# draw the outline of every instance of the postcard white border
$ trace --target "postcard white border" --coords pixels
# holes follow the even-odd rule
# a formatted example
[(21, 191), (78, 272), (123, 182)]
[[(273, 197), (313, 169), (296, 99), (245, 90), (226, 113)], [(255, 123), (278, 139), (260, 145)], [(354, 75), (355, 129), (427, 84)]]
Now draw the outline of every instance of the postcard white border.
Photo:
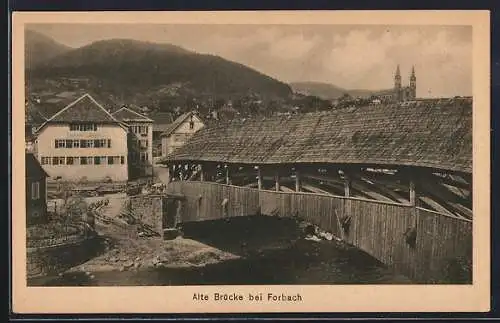
[[(488, 311), (490, 307), (490, 100), (490, 28), (489, 11), (267, 11), (213, 12), (13, 12), (12, 29), (12, 89), (12, 197), (13, 311), (17, 313), (186, 313), (261, 312), (474, 312)], [(26, 287), (26, 272), (24, 147), (24, 25), (30, 23), (81, 23), (215, 24), (337, 24), (354, 25), (358, 24), (385, 25), (473, 25), (473, 142), (473, 201), (475, 218), (473, 232), (474, 254), (473, 285), (468, 286), (398, 285), (315, 285), (245, 286), (108, 287)], [(255, 293), (259, 292), (292, 293), (300, 292), (304, 300), (299, 303), (236, 302), (192, 301), (193, 292), (210, 293), (217, 292)]]

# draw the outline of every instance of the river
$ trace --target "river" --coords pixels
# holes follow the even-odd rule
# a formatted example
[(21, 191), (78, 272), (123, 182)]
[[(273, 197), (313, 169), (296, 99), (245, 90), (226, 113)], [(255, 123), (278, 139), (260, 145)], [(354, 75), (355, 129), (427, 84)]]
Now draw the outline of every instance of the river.
[(256, 285), (279, 284), (405, 284), (412, 283), (406, 278), (396, 274), (372, 257), (357, 249), (335, 240), (311, 240), (299, 235), (299, 231), (293, 221), (281, 219), (249, 220), (239, 219), (231, 222), (217, 221), (195, 224), (190, 228), (185, 228), (185, 235), (208, 246), (234, 254), (235, 258), (199, 266), (191, 266), (171, 268), (167, 267), (142, 267), (136, 270), (118, 270), (85, 272), (81, 271), (72, 271), (53, 278), (46, 278), (42, 281), (32, 283), (32, 285), (59, 286), (137, 286), (194, 285)]

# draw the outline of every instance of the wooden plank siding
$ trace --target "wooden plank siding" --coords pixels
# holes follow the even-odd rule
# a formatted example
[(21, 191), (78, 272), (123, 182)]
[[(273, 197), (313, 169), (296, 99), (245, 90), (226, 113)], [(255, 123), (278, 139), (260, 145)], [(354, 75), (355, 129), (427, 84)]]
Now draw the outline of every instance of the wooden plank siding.
[[(433, 283), (446, 282), (449, 265), (458, 258), (470, 263), (472, 256), (472, 221), (404, 204), (339, 196), (300, 192), (281, 192), (218, 184), (211, 182), (193, 182), (179, 181), (169, 183), (169, 193), (181, 194), (185, 196), (182, 214), (182, 222), (222, 219), (224, 213), (222, 203), (227, 198), (227, 217), (255, 215), (260, 213), (269, 216), (289, 217), (297, 216), (315, 225), (376, 258), (383, 263), (418, 283)], [(408, 245), (405, 238), (405, 232), (415, 226), (417, 231), (415, 248)], [(346, 216), (351, 216), (351, 223), (347, 234), (340, 226), (340, 221)]]

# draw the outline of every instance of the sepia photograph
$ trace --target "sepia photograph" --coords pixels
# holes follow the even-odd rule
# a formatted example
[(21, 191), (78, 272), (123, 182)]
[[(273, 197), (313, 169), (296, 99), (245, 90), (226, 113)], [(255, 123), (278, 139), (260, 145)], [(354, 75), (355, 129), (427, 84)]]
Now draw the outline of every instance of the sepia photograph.
[[(489, 196), (489, 184), (476, 181), (478, 167), (487, 172), (489, 161), (476, 161), (476, 115), (490, 112), (484, 97), (478, 107), (475, 72), (473, 23), (405, 23), (382, 19), (368, 24), (357, 18), (335, 23), (270, 19), (259, 22), (199, 22), (128, 20), (119, 21), (48, 19), (20, 23), (17, 59), (23, 56), (21, 92), (13, 109), (20, 111), (24, 94), (24, 144), (16, 131), (17, 145), (24, 145), (24, 186), (22, 190), (25, 216), (13, 212), (13, 222), (22, 221), (24, 246), (22, 262), (25, 288), (36, 287), (39, 294), (51, 287), (192, 287), (183, 299), (194, 304), (249, 302), (291, 306), (308, 301), (306, 294), (292, 286), (374, 286), (441, 286), (472, 287), (477, 283), (477, 220), (488, 221), (489, 213), (477, 212), (476, 187)], [(245, 286), (251, 290), (242, 292), (230, 286)]]

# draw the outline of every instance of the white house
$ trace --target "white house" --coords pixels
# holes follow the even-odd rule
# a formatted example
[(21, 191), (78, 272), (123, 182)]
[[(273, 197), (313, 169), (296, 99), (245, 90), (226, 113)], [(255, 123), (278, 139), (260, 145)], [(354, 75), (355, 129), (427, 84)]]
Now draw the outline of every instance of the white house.
[(93, 98), (89, 94), (85, 94), (55, 114), (39, 127), (36, 132), (37, 157), (46, 173), (52, 178), (59, 178), (66, 181), (77, 181), (81, 180), (94, 181), (110, 180), (117, 181), (127, 181), (129, 177), (127, 137), (128, 127), (116, 119)]
[(112, 114), (117, 120), (127, 125), (129, 129), (129, 134), (131, 134), (128, 144), (129, 150), (129, 166), (131, 173), (137, 176), (151, 176), (153, 170), (152, 166), (153, 162), (153, 120), (126, 107), (123, 107)]
[(200, 117), (194, 112), (189, 112), (183, 114), (176, 119), (161, 135), (162, 157), (165, 157), (179, 147), (185, 144), (188, 139), (195, 133), (199, 130), (204, 127), (204, 124)]

